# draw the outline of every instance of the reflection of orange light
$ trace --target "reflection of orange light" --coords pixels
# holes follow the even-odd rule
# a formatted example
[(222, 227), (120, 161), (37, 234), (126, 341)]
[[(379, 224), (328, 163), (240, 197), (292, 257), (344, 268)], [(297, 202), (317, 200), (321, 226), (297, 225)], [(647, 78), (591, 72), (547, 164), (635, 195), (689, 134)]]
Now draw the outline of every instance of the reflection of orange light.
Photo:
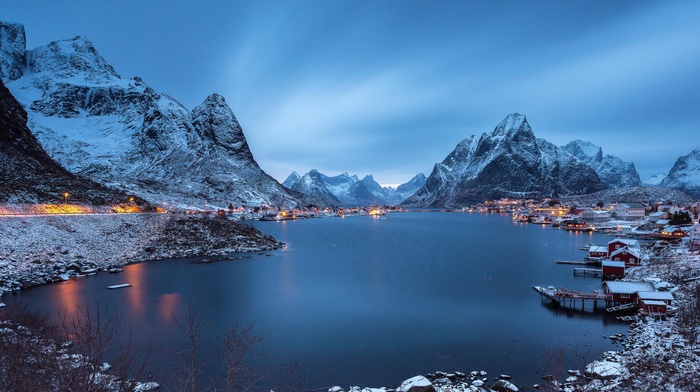
[(171, 323), (177, 311), (179, 305), (181, 301), (180, 295), (177, 293), (168, 293), (160, 296), (158, 300), (158, 313), (161, 323)]
[(145, 263), (136, 263), (138, 264), (133, 264), (124, 269), (122, 273), (124, 276), (123, 282), (133, 285), (127, 289), (128, 299), (131, 313), (141, 315), (142, 317), (145, 310), (143, 300), (144, 295), (143, 290), (145, 284), (143, 284), (144, 278), (144, 271)]

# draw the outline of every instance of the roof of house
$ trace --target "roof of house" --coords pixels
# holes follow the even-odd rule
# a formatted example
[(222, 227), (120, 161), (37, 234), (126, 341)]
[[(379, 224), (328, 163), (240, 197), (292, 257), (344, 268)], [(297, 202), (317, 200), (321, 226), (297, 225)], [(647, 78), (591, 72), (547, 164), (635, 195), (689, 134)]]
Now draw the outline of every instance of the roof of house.
[(625, 262), (621, 261), (615, 261), (606, 260), (602, 261), (602, 266), (605, 267), (620, 267), (624, 268), (625, 266)]
[(642, 302), (646, 305), (659, 306), (663, 306), (667, 305), (664, 301), (648, 300), (643, 300)]
[(607, 286), (609, 291), (612, 293), (621, 294), (631, 294), (636, 293), (641, 291), (644, 292), (652, 291), (654, 290), (653, 286), (649, 283), (643, 282), (636, 282), (614, 281), (606, 281), (602, 283)]
[(638, 297), (642, 300), (674, 300), (673, 294), (669, 292), (655, 291), (638, 291)]
[(639, 246), (639, 241), (633, 239), (629, 239), (617, 238), (616, 239), (609, 242), (607, 243), (610, 244), (616, 242), (620, 242), (625, 244), (626, 246), (634, 248), (638, 248)]
[(621, 206), (619, 207), (628, 208), (645, 208), (645, 206), (639, 203), (623, 203), (619, 205)]
[(668, 213), (662, 211), (658, 211), (649, 214), (650, 217), (658, 217), (663, 216)]
[(606, 246), (600, 246), (594, 245), (589, 247), (589, 253), (593, 252), (598, 253), (607, 253), (608, 249)]
[(610, 257), (621, 254), (622, 253), (627, 253), (639, 258), (640, 257), (639, 252), (639, 250), (635, 249), (631, 249), (627, 247), (623, 247), (614, 251), (610, 254)]

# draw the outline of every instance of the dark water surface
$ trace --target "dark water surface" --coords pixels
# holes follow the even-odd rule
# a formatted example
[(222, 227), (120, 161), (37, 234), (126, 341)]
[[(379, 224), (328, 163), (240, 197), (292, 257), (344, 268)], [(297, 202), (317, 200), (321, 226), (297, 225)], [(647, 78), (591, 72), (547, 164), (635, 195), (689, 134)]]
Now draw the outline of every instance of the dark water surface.
[[(282, 251), (251, 254), (236, 260), (193, 265), (190, 260), (171, 260), (130, 265), (120, 274), (100, 274), (63, 283), (44, 286), (2, 298), (11, 307), (27, 301), (33, 309), (51, 314), (96, 300), (103, 306), (117, 306), (137, 345), (152, 341), (168, 341), (178, 334), (172, 318), (183, 313), (190, 298), (194, 298), (200, 309), (214, 320), (210, 332), (216, 336), (236, 322), (253, 322), (255, 333), (263, 337), (264, 364), (272, 369), (296, 360), (311, 377), (315, 388), (328, 385), (397, 386), (405, 378), (438, 370), (457, 371), (486, 370), (491, 375), (509, 373), (520, 386), (541, 382), (543, 353), (562, 347), (567, 355), (566, 368), (579, 368), (606, 350), (619, 349), (602, 336), (627, 331), (627, 326), (601, 313), (557, 310), (543, 304), (532, 285), (551, 285), (587, 291), (600, 288), (600, 279), (573, 276), (571, 265), (555, 265), (555, 260), (583, 260), (582, 244), (592, 242), (604, 246), (611, 238), (596, 234), (571, 233), (539, 225), (514, 223), (507, 215), (432, 212), (392, 214), (382, 218), (354, 217), (276, 222), (256, 222), (252, 225), (288, 244)], [(106, 285), (128, 282), (134, 286), (118, 290), (106, 290)]]

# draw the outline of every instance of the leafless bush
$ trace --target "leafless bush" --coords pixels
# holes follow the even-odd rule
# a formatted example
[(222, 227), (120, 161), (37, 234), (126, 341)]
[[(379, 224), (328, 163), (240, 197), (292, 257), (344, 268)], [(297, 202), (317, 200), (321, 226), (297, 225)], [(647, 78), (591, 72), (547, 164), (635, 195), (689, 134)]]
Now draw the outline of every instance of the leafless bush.
[(690, 343), (691, 347), (695, 347), (695, 346), (700, 335), (700, 284), (696, 283), (691, 286), (686, 296), (679, 304), (679, 309), (676, 321), (676, 325), (681, 335)]
[(262, 343), (262, 338), (253, 334), (253, 324), (244, 324), (238, 323), (227, 332), (224, 338), (224, 349), (222, 355), (222, 363), (224, 364), (226, 377), (226, 392), (255, 390), (263, 378), (262, 372), (250, 366), (249, 361), (254, 358), (262, 358), (262, 354), (255, 349)]

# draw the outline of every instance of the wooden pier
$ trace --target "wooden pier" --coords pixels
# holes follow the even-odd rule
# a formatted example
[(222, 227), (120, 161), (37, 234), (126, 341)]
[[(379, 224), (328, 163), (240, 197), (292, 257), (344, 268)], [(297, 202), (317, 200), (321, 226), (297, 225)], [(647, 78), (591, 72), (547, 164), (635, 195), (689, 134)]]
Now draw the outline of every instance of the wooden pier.
[(574, 268), (573, 271), (574, 276), (584, 276), (601, 277), (602, 279), (602, 269), (584, 268)]
[(598, 291), (590, 292), (582, 292), (560, 288), (533, 286), (533, 289), (541, 295), (543, 300), (547, 300), (554, 305), (572, 308), (577, 308), (579, 303), (582, 311), (585, 310), (586, 303), (592, 303), (594, 310), (597, 309), (599, 300), (607, 308), (613, 301), (612, 296)]
[(586, 265), (589, 264), (583, 261), (575, 261), (561, 260), (557, 260), (556, 263), (559, 264), (578, 265)]

